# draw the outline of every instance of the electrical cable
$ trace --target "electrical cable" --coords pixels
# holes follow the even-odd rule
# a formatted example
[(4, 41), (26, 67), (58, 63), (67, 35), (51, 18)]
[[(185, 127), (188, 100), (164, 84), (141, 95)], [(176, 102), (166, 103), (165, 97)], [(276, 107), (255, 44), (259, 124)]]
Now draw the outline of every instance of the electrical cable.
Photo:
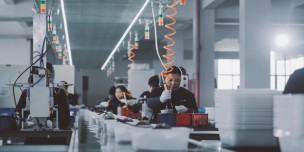
[(34, 59), (41, 56), (40, 54), (35, 56), (32, 58)]
[[(44, 38), (41, 50), (40, 55), (44, 56), (43, 55), (43, 52), (45, 44), (46, 38), (48, 36), (44, 36), (46, 37)], [(44, 65), (44, 61), (42, 57), (41, 58), (40, 63), (40, 67), (43, 67)]]
[(56, 0), (53, 0), (52, 5), (50, 10), (52, 13), (54, 6), (54, 1)]
[(151, 2), (152, 12), (153, 17), (154, 29), (155, 37), (154, 35), (155, 39), (155, 42), (156, 52), (159, 59), (162, 65), (165, 69), (166, 71), (167, 69), (165, 65), (164, 67), (164, 62), (163, 62), (161, 57), (159, 53), (158, 45), (157, 36), (156, 24), (154, 10), (153, 2)]
[(34, 51), (33, 54), (38, 53), (40, 56), (40, 52), (38, 51)]
[[(41, 58), (39, 58), (34, 62), (20, 74), (16, 79), (13, 85), (13, 94), (15, 106), (17, 109), (17, 106), (15, 94), (15, 87), (18, 80), (21, 76), (35, 64), (44, 56), (51, 47), (51, 44), (46, 50), (40, 57)], [(45, 35), (45, 39), (46, 41), (46, 37)]]
[(133, 52), (134, 48), (134, 45), (131, 44), (132, 34), (130, 31), (130, 37), (128, 43), (128, 58), (131, 63), (128, 64), (128, 68), (131, 69), (131, 66), (135, 63), (133, 59), (135, 57), (135, 53)]
[(174, 60), (170, 57), (173, 56), (175, 52), (174, 51), (171, 47), (175, 45), (176, 41), (172, 38), (171, 37), (176, 34), (176, 30), (172, 27), (176, 22), (175, 18), (174, 17), (177, 13), (177, 11), (175, 7), (176, 5), (176, 0), (173, 0), (173, 4), (166, 7), (173, 10), (173, 13), (171, 14), (165, 15), (172, 20), (172, 22), (164, 25), (166, 28), (172, 31), (172, 33), (166, 34), (165, 37), (167, 40), (171, 42), (171, 43), (163, 47), (168, 51), (167, 54), (164, 54), (163, 57), (167, 59), (167, 62), (163, 64), (165, 65), (163, 66), (167, 67), (167, 71), (162, 72), (162, 75), (165, 77), (171, 79), (169, 80), (174, 80), (173, 77), (172, 77), (168, 75), (173, 69), (171, 65), (174, 63)]
[[(36, 82), (30, 86), (30, 88), (33, 87), (42, 80), (43, 76), (40, 76), (40, 79)], [(47, 69), (43, 67), (39, 67), (43, 69), (44, 69), (46, 73), (45, 77), (49, 76), (48, 75)]]
[(33, 0), (34, 6), (35, 6), (35, 10), (38, 14), (39, 10), (39, 9), (35, 0)]

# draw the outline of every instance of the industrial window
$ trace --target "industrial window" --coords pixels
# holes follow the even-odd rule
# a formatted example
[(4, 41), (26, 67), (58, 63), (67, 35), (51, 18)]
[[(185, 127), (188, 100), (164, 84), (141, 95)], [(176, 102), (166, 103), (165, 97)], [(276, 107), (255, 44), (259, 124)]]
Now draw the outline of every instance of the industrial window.
[(303, 67), (304, 67), (304, 57), (297, 57), (289, 59), (287, 59), (283, 56), (284, 57), (280, 57), (273, 52), (271, 52), (271, 77), (270, 75), (271, 81), (271, 89), (276, 90), (283, 91), (288, 80), (290, 76), (294, 71)]
[(220, 59), (218, 60), (217, 81), (217, 88), (220, 89), (238, 89), (238, 88), (240, 84), (240, 63), (239, 59)]

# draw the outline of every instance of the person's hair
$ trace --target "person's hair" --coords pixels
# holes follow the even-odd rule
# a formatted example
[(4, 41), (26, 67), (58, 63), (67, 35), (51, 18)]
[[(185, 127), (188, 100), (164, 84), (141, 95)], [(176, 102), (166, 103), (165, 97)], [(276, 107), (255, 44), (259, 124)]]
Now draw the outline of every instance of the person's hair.
[(115, 88), (117, 89), (118, 88), (123, 92), (129, 93), (128, 92), (128, 91), (126, 87), (121, 85), (120, 85)]
[(116, 88), (117, 87), (113, 86), (109, 89), (109, 95), (115, 95), (115, 92)]
[(53, 74), (54, 72), (53, 65), (51, 63), (47, 62), (46, 65), (46, 69), (49, 69)]
[(155, 75), (151, 77), (150, 78), (148, 81), (148, 85), (152, 87), (158, 87), (159, 85), (159, 79), (158, 75)]
[[(46, 64), (46, 69), (48, 69), (51, 73), (52, 81), (55, 79), (55, 72), (52, 64), (48, 62)], [(53, 82), (51, 82), (51, 83), (52, 83)]]
[(115, 88), (118, 89), (118, 88), (123, 92), (124, 92), (127, 98), (132, 97), (130, 91), (124, 86), (120, 85)]
[[(172, 71), (167, 74), (176, 74), (181, 75), (181, 70), (176, 66), (172, 66), (172, 67)], [(171, 69), (171, 68), (168, 68), (167, 71), (170, 71)]]

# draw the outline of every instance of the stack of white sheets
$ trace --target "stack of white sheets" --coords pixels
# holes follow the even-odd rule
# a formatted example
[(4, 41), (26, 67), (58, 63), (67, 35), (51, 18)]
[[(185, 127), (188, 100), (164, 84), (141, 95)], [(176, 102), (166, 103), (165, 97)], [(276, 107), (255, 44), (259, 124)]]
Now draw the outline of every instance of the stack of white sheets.
[(265, 89), (244, 89), (240, 90), (217, 90), (215, 93), (216, 121), (216, 126), (219, 130), (222, 144), (227, 147), (273, 147), (278, 145), (278, 140), (272, 135), (273, 129), (273, 96), (276, 95), (281, 94), (281, 92)]

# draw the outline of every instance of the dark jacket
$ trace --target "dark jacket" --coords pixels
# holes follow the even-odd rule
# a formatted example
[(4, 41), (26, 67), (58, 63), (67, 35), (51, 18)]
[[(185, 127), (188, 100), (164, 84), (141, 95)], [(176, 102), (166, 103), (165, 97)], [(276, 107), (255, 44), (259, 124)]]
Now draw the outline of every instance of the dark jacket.
[(73, 106), (78, 105), (78, 95), (76, 94), (69, 93), (67, 97), (68, 101), (69, 104)]
[[(117, 114), (117, 108), (120, 106), (121, 107), (125, 105), (125, 103), (120, 102), (115, 96), (114, 99), (110, 100), (109, 103), (108, 107), (107, 108), (108, 111), (111, 111), (115, 114)], [(126, 98), (127, 100), (134, 99), (133, 97), (127, 95)]]
[[(58, 116), (59, 128), (62, 129), (68, 128), (70, 123), (69, 105), (68, 104), (67, 97), (64, 90), (63, 89), (55, 88), (54, 89), (53, 93), (54, 97), (54, 105), (58, 107)], [(22, 93), (16, 108), (19, 113), (21, 113), (21, 109), (25, 108), (26, 106), (26, 102), (27, 92), (25, 89)]]
[(145, 97), (147, 98), (154, 98), (160, 96), (161, 92), (162, 94), (163, 89), (161, 89), (158, 87), (157, 87), (153, 89), (151, 93), (148, 91), (143, 92), (140, 96), (141, 97), (147, 96)]
[(293, 94), (300, 93), (304, 93), (304, 68), (300, 68), (302, 69), (299, 69), (294, 72), (293, 73), (288, 80), (284, 90), (283, 93), (284, 94), (292, 93)]
[[(158, 94), (159, 93), (158, 97), (148, 99), (147, 104), (149, 108), (153, 109), (154, 120), (155, 122), (158, 113), (160, 113), (160, 110), (165, 109), (167, 105), (169, 107), (167, 108), (174, 109), (172, 110), (176, 113), (175, 105), (176, 106), (183, 105), (188, 108), (188, 110), (187, 112), (191, 113), (195, 112), (194, 113), (198, 112), (198, 110), (195, 98), (193, 93), (186, 89), (181, 87), (174, 91), (172, 91), (171, 97), (172, 97), (170, 101), (164, 103), (160, 102), (160, 98), (161, 94), (164, 89), (163, 87), (160, 88), (156, 88), (160, 90), (157, 90)], [(172, 107), (171, 105), (172, 102)]]

